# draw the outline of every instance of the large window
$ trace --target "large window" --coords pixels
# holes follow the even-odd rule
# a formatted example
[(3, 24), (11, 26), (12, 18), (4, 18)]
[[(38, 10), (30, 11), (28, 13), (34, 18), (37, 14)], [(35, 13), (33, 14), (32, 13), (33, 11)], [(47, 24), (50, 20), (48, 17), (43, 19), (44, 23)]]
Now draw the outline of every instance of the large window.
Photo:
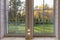
[[(8, 23), (7, 24), (8, 24), (8, 26), (7, 29), (8, 31), (7, 32), (8, 34), (25, 34), (26, 32), (25, 32), (26, 30), (25, 30), (26, 26), (28, 27), (29, 26), (29, 28), (34, 29), (32, 30), (33, 32), (32, 32), (34, 34), (40, 36), (40, 35), (45, 35), (47, 34), (51, 36), (50, 34), (54, 34), (55, 31), (54, 30), (55, 27), (54, 27), (55, 16), (54, 15), (56, 14), (54, 13), (54, 0), (34, 0), (34, 2), (31, 0), (30, 2), (29, 0), (9, 0), (8, 3), (10, 5), (8, 6)], [(30, 13), (30, 10), (33, 10), (33, 12)], [(25, 26), (26, 23), (30, 23)], [(32, 3), (32, 6), (29, 4)], [(33, 16), (29, 15), (32, 14)], [(31, 28), (30, 26), (33, 25)], [(27, 21), (26, 19), (28, 19)], [(34, 9), (33, 6), (34, 6)], [(29, 17), (27, 18), (27, 17)], [(39, 34), (41, 34), (39, 35)], [(28, 2), (27, 1), (28, 1)], [(34, 5), (33, 5), (34, 4)], [(28, 9), (28, 10), (27, 10)], [(33, 20), (33, 21), (32, 20)], [(32, 24), (33, 23), (33, 24)], [(31, 24), (31, 25), (30, 25)]]

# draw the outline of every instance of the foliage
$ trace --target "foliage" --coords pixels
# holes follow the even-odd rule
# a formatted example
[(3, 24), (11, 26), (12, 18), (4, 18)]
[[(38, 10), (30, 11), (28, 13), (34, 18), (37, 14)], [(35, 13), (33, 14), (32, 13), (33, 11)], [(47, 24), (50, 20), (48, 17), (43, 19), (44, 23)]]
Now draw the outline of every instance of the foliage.
[(35, 7), (34, 12), (34, 20), (36, 24), (36, 22), (39, 23), (43, 22), (46, 23), (53, 23), (53, 8), (51, 8), (46, 4), (45, 4), (43, 9), (43, 4), (39, 6), (37, 6)]
[[(25, 9), (25, 4), (24, 4), (24, 8), (22, 8), (23, 6), (22, 6), (24, 2), (22, 2), (19, 0), (10, 0), (9, 3), (9, 15), (8, 13), (9, 19), (8, 17), (9, 21), (13, 22), (11, 21), (15, 21), (14, 22), (16, 21), (21, 22), (19, 21), (24, 22), (25, 22), (25, 14), (26, 16)], [(44, 9), (43, 7), (43, 3), (42, 5), (36, 6), (34, 9), (34, 24), (39, 23), (53, 23), (53, 8), (51, 8), (46, 4), (44, 5)], [(43, 12), (44, 12), (44, 13), (43, 14)]]
[[(23, 3), (24, 2), (22, 2), (19, 0), (10, 0), (9, 3), (9, 15), (8, 13), (9, 17), (9, 20), (16, 20), (18, 18), (19, 20), (19, 18), (21, 15), (21, 11), (22, 7), (21, 9)], [(19, 8), (20, 8), (20, 9), (19, 10)], [(18, 16), (19, 16), (19, 17), (18, 17)]]

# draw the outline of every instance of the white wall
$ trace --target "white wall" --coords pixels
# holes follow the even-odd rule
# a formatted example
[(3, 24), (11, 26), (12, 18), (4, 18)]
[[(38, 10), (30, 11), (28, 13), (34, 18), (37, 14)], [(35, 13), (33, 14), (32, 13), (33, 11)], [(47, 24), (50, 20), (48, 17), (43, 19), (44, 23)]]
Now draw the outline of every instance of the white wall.
[(4, 35), (4, 0), (0, 0), (0, 37), (1, 39)]

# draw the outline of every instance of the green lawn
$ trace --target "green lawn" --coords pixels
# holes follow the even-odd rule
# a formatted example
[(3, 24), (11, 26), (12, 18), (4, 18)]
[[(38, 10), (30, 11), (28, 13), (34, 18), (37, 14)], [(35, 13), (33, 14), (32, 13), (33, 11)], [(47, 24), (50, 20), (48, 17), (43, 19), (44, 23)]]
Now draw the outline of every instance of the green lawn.
[(54, 31), (54, 30), (53, 26), (54, 28), (53, 24), (46, 24), (42, 25), (35, 25), (34, 28), (34, 33), (53, 33)]
[(13, 26), (15, 25), (9, 25), (8, 28), (8, 33), (13, 33), (11, 34), (18, 33), (25, 33), (25, 25), (21, 25), (15, 26), (17, 25)]
[[(53, 24), (47, 24), (43, 25), (39, 24), (41, 25), (38, 24), (36, 25), (34, 25), (34, 33), (53, 33), (54, 31), (53, 26), (54, 28)], [(15, 24), (15, 26), (12, 24), (8, 26), (8, 33), (13, 33), (11, 34), (16, 33), (20, 33), (18, 34), (22, 33), (25, 33), (25, 25), (20, 25), (16, 26)]]

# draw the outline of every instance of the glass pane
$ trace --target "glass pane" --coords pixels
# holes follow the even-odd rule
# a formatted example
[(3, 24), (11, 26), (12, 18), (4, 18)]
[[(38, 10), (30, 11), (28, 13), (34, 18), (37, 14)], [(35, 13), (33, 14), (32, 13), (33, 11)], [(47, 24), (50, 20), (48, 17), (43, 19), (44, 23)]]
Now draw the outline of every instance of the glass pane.
[(38, 34), (43, 33), (43, 0), (34, 0), (34, 33), (40, 33)]
[(9, 0), (9, 5), (8, 18), (8, 33), (11, 34), (24, 34), (25, 32), (25, 0)]
[(53, 10), (54, 3), (53, 5), (54, 1), (55, 0), (34, 0), (34, 34), (40, 34), (51, 33), (49, 34), (54, 33), (54, 8)]
[(44, 33), (54, 33), (54, 6), (53, 8), (54, 4), (54, 0), (44, 0)]

